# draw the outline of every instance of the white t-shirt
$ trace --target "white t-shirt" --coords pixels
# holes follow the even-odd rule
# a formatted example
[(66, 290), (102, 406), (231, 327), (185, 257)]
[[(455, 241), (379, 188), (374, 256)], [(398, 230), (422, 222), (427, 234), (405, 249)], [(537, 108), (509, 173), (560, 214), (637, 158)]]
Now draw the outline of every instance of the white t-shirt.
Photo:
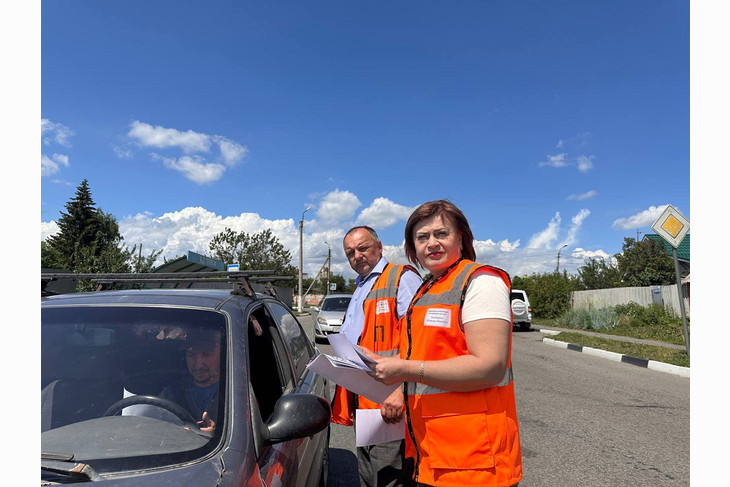
[(462, 323), (466, 323), (482, 319), (496, 318), (505, 320), (509, 322), (511, 320), (509, 292), (507, 287), (502, 279), (496, 275), (486, 274), (479, 274), (472, 280), (467, 289), (462, 310)]

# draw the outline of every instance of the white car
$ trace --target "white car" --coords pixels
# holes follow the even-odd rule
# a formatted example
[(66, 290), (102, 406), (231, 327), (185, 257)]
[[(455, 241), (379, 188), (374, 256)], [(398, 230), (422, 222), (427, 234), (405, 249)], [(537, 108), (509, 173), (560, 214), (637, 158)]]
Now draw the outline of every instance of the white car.
[(339, 332), (352, 296), (351, 294), (332, 294), (325, 296), (319, 307), (312, 307), (317, 313), (314, 319), (314, 335), (315, 341), (326, 341), (327, 335)]
[(522, 330), (528, 330), (531, 326), (532, 312), (529, 300), (525, 291), (524, 290), (512, 289), (510, 293), (511, 306), (513, 315), (513, 326), (518, 327)]

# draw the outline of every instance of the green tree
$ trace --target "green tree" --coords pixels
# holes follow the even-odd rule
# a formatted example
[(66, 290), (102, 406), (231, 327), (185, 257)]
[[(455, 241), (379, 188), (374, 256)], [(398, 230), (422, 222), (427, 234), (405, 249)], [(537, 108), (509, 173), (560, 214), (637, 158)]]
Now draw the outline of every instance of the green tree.
[(214, 236), (209, 244), (209, 248), (217, 258), (227, 263), (239, 263), (241, 270), (273, 270), (276, 275), (297, 275), (297, 269), (291, 265), (291, 255), (272, 233), (270, 228), (251, 235), (245, 232), (235, 232), (229, 228)]
[(588, 290), (597, 289), (604, 289), (625, 286), (621, 281), (621, 272), (617, 266), (608, 264), (601, 258), (593, 258), (585, 261), (585, 265), (578, 269), (578, 273), (581, 284), (583, 288)]
[(615, 255), (622, 278), (623, 283), (628, 286), (670, 285), (676, 281), (673, 259), (668, 255), (664, 246), (651, 239), (645, 239), (641, 241), (626, 237), (622, 247), (622, 253)]
[[(114, 227), (109, 220), (105, 220), (99, 213), (92, 198), (87, 180), (85, 178), (77, 188), (75, 196), (65, 204), (66, 212), (61, 211), (61, 216), (57, 222), (59, 229), (58, 233), (46, 239), (46, 245), (42, 245), (42, 250), (47, 252), (42, 258), (42, 264), (46, 267), (53, 267), (80, 272), (76, 270), (86, 264), (81, 262), (83, 252), (84, 258), (88, 258), (88, 253), (85, 249), (95, 246), (99, 237), (104, 231), (113, 231)], [(115, 235), (102, 236), (102, 240), (112, 240), (118, 236), (118, 226)]]
[[(41, 266), (69, 270), (75, 273), (127, 273), (133, 270), (140, 272), (149, 272), (154, 261), (162, 251), (154, 251), (148, 256), (137, 255), (136, 245), (130, 249), (124, 244), (116, 218), (97, 207), (93, 200), (87, 179), (77, 187), (75, 195), (65, 206), (66, 212), (62, 212), (58, 222), (59, 232), (41, 242)], [(89, 290), (93, 287), (90, 282), (79, 282), (78, 290)]]
[(565, 269), (562, 274), (554, 272), (539, 274), (533, 274), (528, 277), (514, 277), (511, 282), (512, 288), (526, 291), (534, 316), (538, 318), (556, 318), (569, 309), (571, 305), (571, 292), (579, 288), (578, 278), (568, 275)]

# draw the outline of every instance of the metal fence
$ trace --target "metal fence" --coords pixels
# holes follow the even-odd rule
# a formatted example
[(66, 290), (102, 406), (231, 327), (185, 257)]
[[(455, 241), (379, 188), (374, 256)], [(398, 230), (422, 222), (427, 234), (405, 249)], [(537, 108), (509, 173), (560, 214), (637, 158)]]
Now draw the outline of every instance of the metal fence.
[[(654, 303), (659, 303), (671, 308), (676, 312), (677, 316), (681, 316), (677, 285), (668, 285), (664, 286), (628, 287), (580, 291), (571, 292), (572, 309), (598, 309), (633, 302), (643, 306), (647, 306)], [(683, 285), (684, 304), (686, 316), (690, 317), (690, 309), (686, 286)]]

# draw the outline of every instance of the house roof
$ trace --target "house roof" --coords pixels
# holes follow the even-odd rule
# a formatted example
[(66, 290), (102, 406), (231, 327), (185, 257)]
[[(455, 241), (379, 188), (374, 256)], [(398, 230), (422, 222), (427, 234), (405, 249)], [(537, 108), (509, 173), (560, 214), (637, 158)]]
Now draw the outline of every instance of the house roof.
[[(690, 234), (688, 233), (682, 240), (677, 248), (677, 256), (678, 260), (690, 262)], [(645, 234), (644, 237), (656, 241), (661, 244), (664, 244), (666, 250), (669, 255), (672, 256), (672, 247), (670, 243), (665, 240), (660, 235), (656, 234)]]

